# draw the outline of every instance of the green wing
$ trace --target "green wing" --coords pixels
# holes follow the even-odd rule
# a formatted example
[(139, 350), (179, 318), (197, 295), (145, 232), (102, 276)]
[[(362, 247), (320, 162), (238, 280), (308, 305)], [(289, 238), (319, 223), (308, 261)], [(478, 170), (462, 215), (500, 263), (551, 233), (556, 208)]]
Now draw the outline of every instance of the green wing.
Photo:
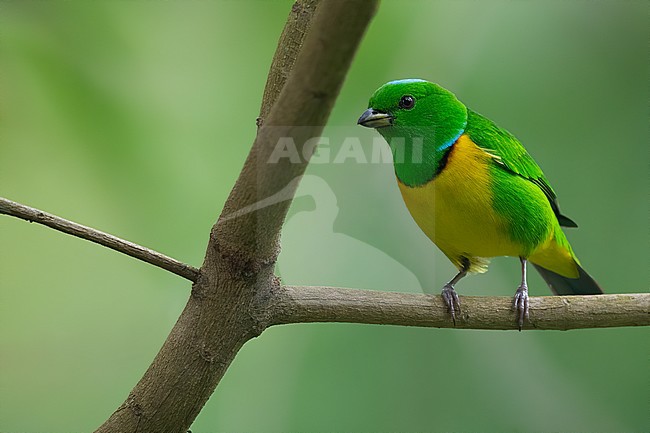
[(493, 157), (495, 162), (501, 167), (532, 182), (540, 188), (547, 198), (561, 226), (568, 227), (578, 227), (575, 222), (560, 213), (556, 195), (540, 168), (517, 139), (507, 131), (498, 127), (490, 120), (468, 109), (468, 119), (466, 131), (471, 140)]

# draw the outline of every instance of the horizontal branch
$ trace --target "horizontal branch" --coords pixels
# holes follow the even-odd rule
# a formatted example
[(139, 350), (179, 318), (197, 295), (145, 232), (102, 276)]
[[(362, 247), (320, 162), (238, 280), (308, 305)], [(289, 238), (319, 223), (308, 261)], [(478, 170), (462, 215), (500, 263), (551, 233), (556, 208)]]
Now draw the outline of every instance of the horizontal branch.
[(198, 279), (199, 270), (191, 266), (155, 251), (117, 237), (80, 224), (72, 222), (34, 208), (0, 197), (0, 213), (16, 217), (28, 221), (44, 225), (54, 229), (98, 244), (161, 268), (194, 282)]
[[(268, 325), (317, 322), (340, 322), (447, 328), (507, 330), (518, 330), (516, 315), (512, 308), (512, 297), (500, 297), (461, 296), (461, 314), (457, 316), (455, 326), (440, 296), (327, 287), (291, 286), (282, 286), (274, 290), (269, 311)], [(530, 297), (530, 319), (525, 322), (523, 329), (556, 330), (650, 325), (650, 293), (581, 296)]]

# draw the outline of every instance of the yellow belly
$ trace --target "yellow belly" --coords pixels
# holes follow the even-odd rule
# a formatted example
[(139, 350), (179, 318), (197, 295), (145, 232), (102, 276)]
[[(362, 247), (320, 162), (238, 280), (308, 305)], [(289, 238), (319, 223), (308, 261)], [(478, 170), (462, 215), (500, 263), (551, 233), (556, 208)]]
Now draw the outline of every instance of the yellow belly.
[(464, 257), (470, 260), (470, 272), (484, 272), (488, 262), (486, 258), (498, 256), (519, 256), (525, 254), (523, 246), (511, 240), (509, 235), (506, 221), (494, 211), (492, 203), (493, 192), (490, 185), (489, 168), (491, 156), (477, 146), (466, 136), (462, 135), (454, 146), (443, 170), (434, 180), (420, 187), (410, 188), (399, 182), (399, 187), (406, 205), (417, 224), (453, 263), (460, 268)]

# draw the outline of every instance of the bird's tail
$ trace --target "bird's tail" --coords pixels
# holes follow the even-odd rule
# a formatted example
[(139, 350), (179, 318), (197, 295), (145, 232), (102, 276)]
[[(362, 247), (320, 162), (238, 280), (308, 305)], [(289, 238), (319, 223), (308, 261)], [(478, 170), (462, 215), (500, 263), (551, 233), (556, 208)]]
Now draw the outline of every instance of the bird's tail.
[(578, 278), (570, 278), (566, 277), (533, 263), (534, 266), (549, 286), (555, 295), (587, 295), (602, 294), (603, 290), (599, 285), (580, 265), (576, 264), (579, 273)]

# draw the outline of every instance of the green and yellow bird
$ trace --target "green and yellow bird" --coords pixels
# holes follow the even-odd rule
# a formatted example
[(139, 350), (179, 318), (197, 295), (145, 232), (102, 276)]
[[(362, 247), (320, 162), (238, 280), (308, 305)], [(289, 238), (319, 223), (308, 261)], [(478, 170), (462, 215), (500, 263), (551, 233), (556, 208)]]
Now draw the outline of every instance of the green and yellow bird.
[(404, 202), (418, 225), (460, 271), (443, 287), (442, 296), (454, 320), (461, 307), (453, 286), (468, 273), (486, 272), (489, 258), (497, 256), (520, 257), (522, 279), (514, 297), (514, 306), (517, 310), (520, 330), (529, 309), (526, 264), (530, 260), (556, 295), (601, 294), (601, 288), (582, 268), (560, 226), (578, 227), (573, 221), (560, 213), (555, 193), (539, 167), (515, 137), (486, 118), (469, 109), (450, 92), (436, 84), (418, 78), (388, 82), (375, 91), (369, 102), (369, 107), (358, 120), (358, 124), (377, 129), (391, 147), (397, 180)]

